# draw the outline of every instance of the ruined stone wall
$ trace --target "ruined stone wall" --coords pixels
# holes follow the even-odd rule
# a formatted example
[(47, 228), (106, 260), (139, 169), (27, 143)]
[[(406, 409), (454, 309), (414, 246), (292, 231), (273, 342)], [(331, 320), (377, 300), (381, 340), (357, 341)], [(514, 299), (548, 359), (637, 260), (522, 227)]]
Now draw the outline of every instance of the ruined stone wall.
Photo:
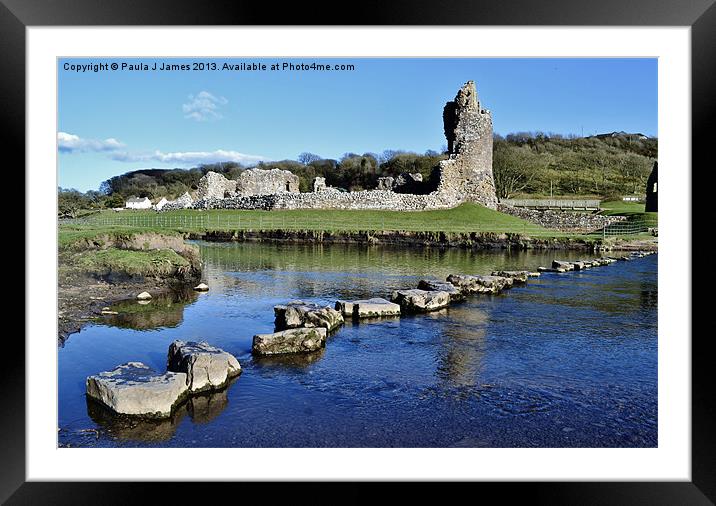
[(546, 228), (563, 231), (580, 232), (589, 232), (599, 230), (615, 222), (626, 220), (625, 216), (608, 216), (595, 214), (549, 210), (538, 210), (522, 208), (518, 208), (499, 203), (497, 209), (499, 211), (520, 218), (530, 221)]
[(236, 187), (236, 193), (241, 196), (262, 195), (286, 192), (299, 192), (299, 178), (289, 171), (276, 168), (269, 170), (255, 168), (246, 170), (241, 173), (238, 179)]
[(190, 208), (193, 206), (194, 202), (191, 196), (187, 191), (183, 195), (172, 201), (169, 201), (164, 204), (159, 211), (165, 211), (183, 209)]
[(482, 108), (478, 98), (474, 81), (469, 81), (459, 90), (456, 99), (447, 103), (443, 112), (444, 128), (450, 155), (448, 160), (441, 161), (433, 176), (438, 179), (437, 192), (442, 193), (453, 193), (459, 195), (463, 201), (476, 202), (496, 210), (498, 201), (495, 189), (492, 167), (492, 158), (493, 136), (492, 119), (490, 111)]
[(209, 171), (199, 180), (197, 192), (197, 199), (223, 198), (233, 196), (236, 192), (237, 182), (233, 180), (229, 180), (221, 174)]
[(416, 211), (434, 209), (447, 209), (459, 205), (460, 201), (447, 194), (439, 195), (435, 193), (427, 195), (402, 194), (384, 190), (373, 190), (354, 192), (341, 192), (331, 188), (322, 191), (313, 193), (288, 193), (257, 196), (240, 196), (224, 199), (206, 199), (198, 201), (194, 204), (194, 208), (207, 209), (260, 209), (264, 210), (283, 209), (343, 209)]
[(481, 107), (473, 81), (468, 81), (458, 92), (454, 100), (447, 103), (443, 112), (444, 127), (451, 158), (440, 162), (431, 181), (439, 181), (431, 188), (426, 188), (420, 175), (405, 173), (395, 178), (387, 177), (379, 179), (379, 189), (347, 193), (325, 186), (324, 178), (315, 178), (313, 193), (299, 193), (299, 178), (291, 172), (277, 169), (250, 169), (241, 173), (238, 181), (231, 181), (219, 174), (209, 172), (200, 181), (194, 208), (258, 209), (369, 209), (407, 211), (452, 208), (464, 202), (476, 202), (496, 210), (498, 201), (496, 195), (492, 170), (492, 119), (489, 111)]

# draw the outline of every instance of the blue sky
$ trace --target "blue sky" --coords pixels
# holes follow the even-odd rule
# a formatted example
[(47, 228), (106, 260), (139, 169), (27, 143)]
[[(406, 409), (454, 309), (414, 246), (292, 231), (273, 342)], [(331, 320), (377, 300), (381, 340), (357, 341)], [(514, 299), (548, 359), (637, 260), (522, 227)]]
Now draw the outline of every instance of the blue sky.
[[(422, 152), (444, 146), (442, 108), (466, 80), (475, 80), (482, 105), (492, 111), (495, 132), (540, 131), (582, 135), (624, 130), (657, 137), (657, 59), (203, 59), (60, 59), (58, 63), (58, 105), (59, 186), (81, 190), (96, 189), (107, 178), (140, 168), (189, 168), (204, 162), (235, 160), (249, 166), (259, 160), (295, 159), (304, 150), (337, 160), (346, 152), (364, 153), (395, 149)], [(217, 64), (265, 63), (266, 71), (198, 70), (111, 70), (80, 72), (64, 69), (65, 65), (128, 63), (162, 67), (162, 63), (191, 65), (195, 61)], [(354, 71), (270, 71), (271, 63), (314, 63), (355, 65)]]

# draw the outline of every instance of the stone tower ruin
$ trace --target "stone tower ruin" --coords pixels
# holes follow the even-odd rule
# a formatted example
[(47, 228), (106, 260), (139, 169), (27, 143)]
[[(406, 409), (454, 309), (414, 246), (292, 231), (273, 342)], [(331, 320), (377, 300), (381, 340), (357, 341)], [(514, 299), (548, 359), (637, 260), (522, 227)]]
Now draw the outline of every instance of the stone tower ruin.
[(476, 202), (493, 209), (497, 208), (498, 200), (496, 194), (492, 168), (493, 131), (491, 112), (481, 107), (474, 82), (469, 80), (459, 90), (454, 100), (446, 103), (443, 112), (444, 130), (448, 145), (449, 159), (442, 161), (437, 169), (438, 185), (436, 189), (438, 193), (455, 195), (460, 201)]

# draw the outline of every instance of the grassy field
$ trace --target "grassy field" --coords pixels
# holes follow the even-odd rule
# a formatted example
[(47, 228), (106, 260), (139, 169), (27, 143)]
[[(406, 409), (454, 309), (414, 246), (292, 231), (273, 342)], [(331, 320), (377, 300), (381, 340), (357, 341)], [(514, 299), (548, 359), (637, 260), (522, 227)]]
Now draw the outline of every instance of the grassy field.
[(643, 220), (650, 226), (658, 226), (658, 213), (652, 212), (645, 212), (645, 204), (637, 202), (613, 201), (601, 202), (602, 214), (613, 216), (626, 216), (630, 219), (635, 220)]
[(131, 275), (168, 276), (179, 270), (188, 269), (191, 265), (189, 261), (172, 250), (134, 251), (111, 248), (106, 250), (89, 251), (73, 256), (73, 266), (87, 272), (102, 274), (110, 272), (121, 272)]
[(343, 231), (375, 231), (382, 230), (415, 231), (523, 233), (535, 235), (564, 235), (557, 231), (549, 230), (530, 222), (474, 204), (464, 204), (454, 209), (413, 212), (341, 210), (330, 211), (322, 210), (277, 210), (269, 211), (247, 210), (179, 210), (160, 213), (152, 211), (103, 211), (64, 227), (68, 234), (79, 236), (97, 227), (118, 232), (125, 228), (162, 231), (197, 232), (208, 230), (306, 230)]
[[(122, 235), (144, 232), (155, 232), (163, 234), (200, 233), (208, 231), (265, 230), (286, 230), (342, 232), (361, 232), (391, 231), (463, 233), (509, 233), (535, 237), (589, 239), (601, 234), (583, 235), (544, 228), (534, 223), (475, 204), (467, 203), (452, 209), (409, 212), (391, 211), (327, 210), (275, 210), (271, 211), (249, 210), (178, 210), (159, 213), (151, 210), (100, 211), (81, 219), (61, 223), (59, 235), (60, 249), (82, 239), (90, 239), (101, 234)], [(615, 201), (605, 203), (605, 214), (615, 215), (622, 214), (636, 221), (644, 220), (651, 226), (656, 226), (656, 213), (643, 213), (643, 204)], [(629, 229), (621, 225), (610, 234), (622, 236), (621, 228)]]

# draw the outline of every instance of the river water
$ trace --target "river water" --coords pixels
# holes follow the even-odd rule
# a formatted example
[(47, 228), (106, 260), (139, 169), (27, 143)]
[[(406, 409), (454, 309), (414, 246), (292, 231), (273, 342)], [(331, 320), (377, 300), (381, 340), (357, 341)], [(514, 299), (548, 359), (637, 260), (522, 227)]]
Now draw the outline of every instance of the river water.
[[(349, 322), (328, 339), (325, 350), (313, 354), (257, 360), (250, 353), (253, 334), (273, 332), (273, 306), (295, 298), (333, 305), (336, 300), (386, 296), (394, 289), (415, 287), (420, 278), (444, 279), (450, 273), (486, 274), (495, 269), (533, 269), (554, 259), (590, 258), (578, 252), (480, 252), (337, 245), (286, 245), (234, 243), (200, 243), (209, 293), (157, 299), (144, 306), (132, 301), (116, 306), (121, 315), (87, 326), (58, 349), (59, 446), (293, 447), (657, 447), (657, 255), (578, 272), (546, 274), (496, 296), (476, 295), (441, 312), (357, 323)], [(168, 345), (174, 340), (204, 340), (237, 356), (244, 373), (222, 392), (191, 398), (165, 421), (135, 421), (114, 417), (85, 398), (85, 377), (129, 361), (141, 361), (164, 372)]]

